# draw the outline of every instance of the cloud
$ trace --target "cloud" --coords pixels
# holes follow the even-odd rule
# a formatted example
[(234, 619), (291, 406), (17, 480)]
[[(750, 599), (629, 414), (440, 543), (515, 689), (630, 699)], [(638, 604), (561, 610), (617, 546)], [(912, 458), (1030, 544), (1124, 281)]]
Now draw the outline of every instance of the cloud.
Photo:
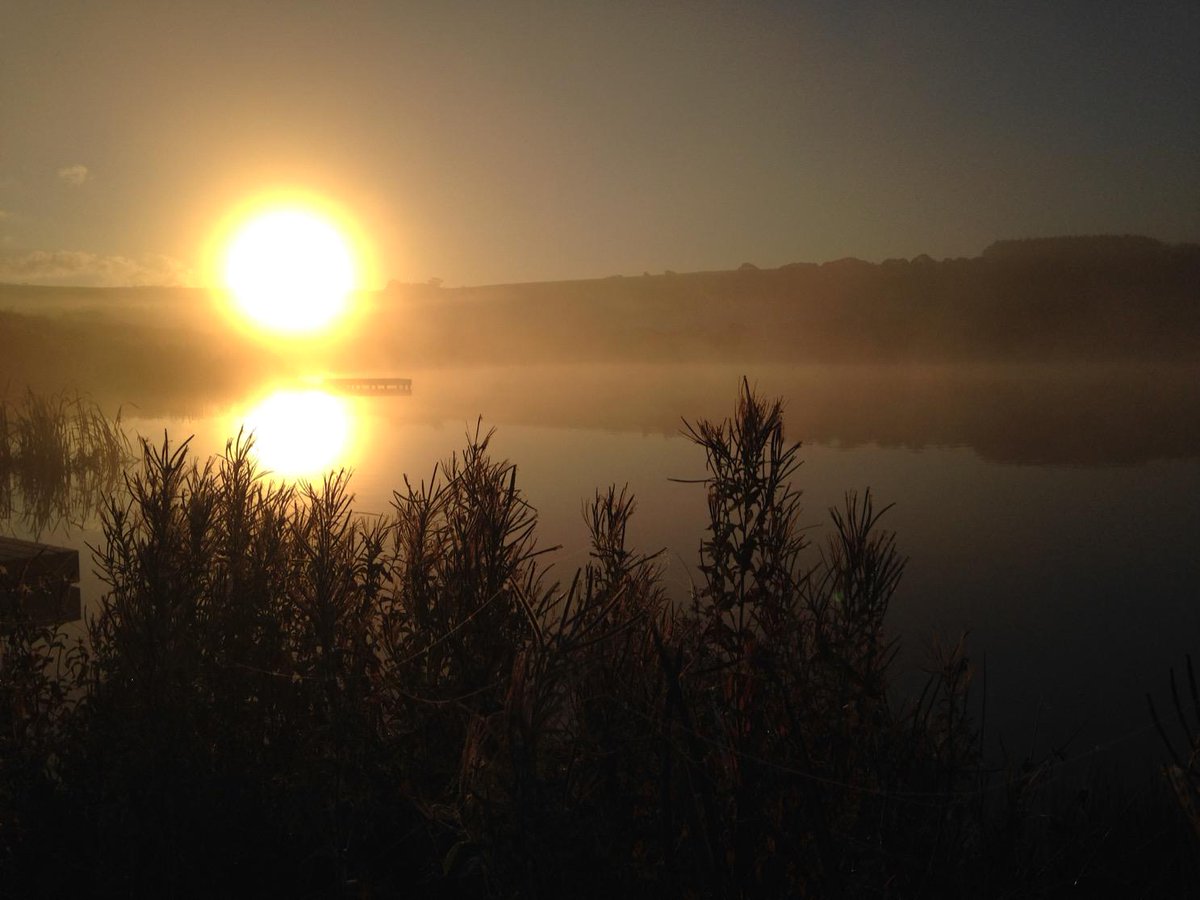
[(181, 261), (165, 255), (152, 255), (134, 259), (129, 257), (104, 255), (80, 251), (0, 251), (0, 282), (81, 286), (191, 286), (197, 283), (194, 272)]
[(90, 178), (90, 172), (87, 166), (80, 164), (75, 164), (58, 169), (57, 175), (63, 181), (73, 186), (80, 186)]

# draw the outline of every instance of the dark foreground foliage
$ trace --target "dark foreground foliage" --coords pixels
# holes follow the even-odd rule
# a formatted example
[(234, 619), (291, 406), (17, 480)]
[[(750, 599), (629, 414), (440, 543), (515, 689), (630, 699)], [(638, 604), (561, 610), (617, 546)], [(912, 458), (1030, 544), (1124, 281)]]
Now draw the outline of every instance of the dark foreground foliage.
[(707, 458), (709, 523), (701, 545), (701, 581), (685, 609), (667, 601), (654, 560), (626, 545), (633, 496), (616, 487), (597, 493), (583, 511), (592, 536), (591, 562), (564, 584), (551, 579), (536, 543), (536, 515), (517, 489), (515, 466), (489, 457), (489, 435), (477, 433), (426, 482), (404, 484), (387, 519), (356, 516), (344, 473), (315, 486), (281, 487), (261, 478), (241, 437), (217, 460), (199, 465), (182, 446), (143, 444), (141, 466), (104, 512), (104, 539), (94, 558), (109, 587), (81, 645), (53, 631), (14, 626), (4, 634), (0, 660), (0, 894), (159, 896), (878, 896), (882, 897), (1052, 895), (1076, 885), (1086, 894), (1182, 891), (1194, 874), (1182, 821), (1137, 862), (1114, 871), (1098, 853), (1113, 836), (1092, 824), (1085, 804), (1032, 807), (1043, 768), (1029, 765), (995, 780), (983, 768), (969, 702), (972, 669), (960, 646), (942, 653), (919, 700), (897, 703), (891, 684), (895, 649), (883, 621), (905, 564), (870, 494), (847, 496), (825, 544), (812, 548), (798, 525), (797, 446), (784, 441), (781, 404), (763, 402), (744, 386), (733, 418), (687, 426)]

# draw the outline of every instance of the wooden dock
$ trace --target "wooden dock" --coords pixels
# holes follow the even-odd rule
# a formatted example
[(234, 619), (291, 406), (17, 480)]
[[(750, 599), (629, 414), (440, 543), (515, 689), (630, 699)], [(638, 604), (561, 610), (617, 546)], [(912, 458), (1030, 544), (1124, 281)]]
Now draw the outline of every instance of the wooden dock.
[(58, 624), (81, 619), (81, 599), (78, 584), (80, 577), (79, 551), (71, 549), (0, 536), (0, 629), (9, 620), (19, 615), (36, 625)]
[(412, 395), (412, 380), (408, 378), (370, 377), (334, 377), (324, 379), (322, 385), (338, 392), (346, 393), (376, 395)]

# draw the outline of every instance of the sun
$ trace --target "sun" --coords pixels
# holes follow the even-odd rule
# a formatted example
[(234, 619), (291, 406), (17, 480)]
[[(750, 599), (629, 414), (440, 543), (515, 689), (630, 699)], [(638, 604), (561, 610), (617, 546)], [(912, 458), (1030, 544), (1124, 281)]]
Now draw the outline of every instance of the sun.
[(273, 332), (299, 334), (323, 330), (344, 312), (357, 279), (355, 260), (349, 241), (329, 219), (311, 210), (291, 207), (262, 211), (243, 223), (234, 233), (227, 246), (223, 268), (224, 281), (240, 312), (259, 326)]

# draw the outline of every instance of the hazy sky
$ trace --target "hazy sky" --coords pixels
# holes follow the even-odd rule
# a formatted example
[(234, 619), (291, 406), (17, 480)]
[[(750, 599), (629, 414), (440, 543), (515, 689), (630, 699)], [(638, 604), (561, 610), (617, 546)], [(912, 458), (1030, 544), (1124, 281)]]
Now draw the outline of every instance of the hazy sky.
[(139, 283), (204, 278), (203, 251), (219, 221), (247, 197), (274, 187), (299, 187), (328, 197), (349, 212), (373, 243), (381, 278), (471, 284), (781, 264), (799, 260), (974, 255), (996, 238), (1079, 233), (1142, 233), (1170, 241), (1200, 241), (1200, 7), (1198, 2), (699, 3), (207, 2), (78, 2), (0, 0), (0, 280), (64, 283)]

